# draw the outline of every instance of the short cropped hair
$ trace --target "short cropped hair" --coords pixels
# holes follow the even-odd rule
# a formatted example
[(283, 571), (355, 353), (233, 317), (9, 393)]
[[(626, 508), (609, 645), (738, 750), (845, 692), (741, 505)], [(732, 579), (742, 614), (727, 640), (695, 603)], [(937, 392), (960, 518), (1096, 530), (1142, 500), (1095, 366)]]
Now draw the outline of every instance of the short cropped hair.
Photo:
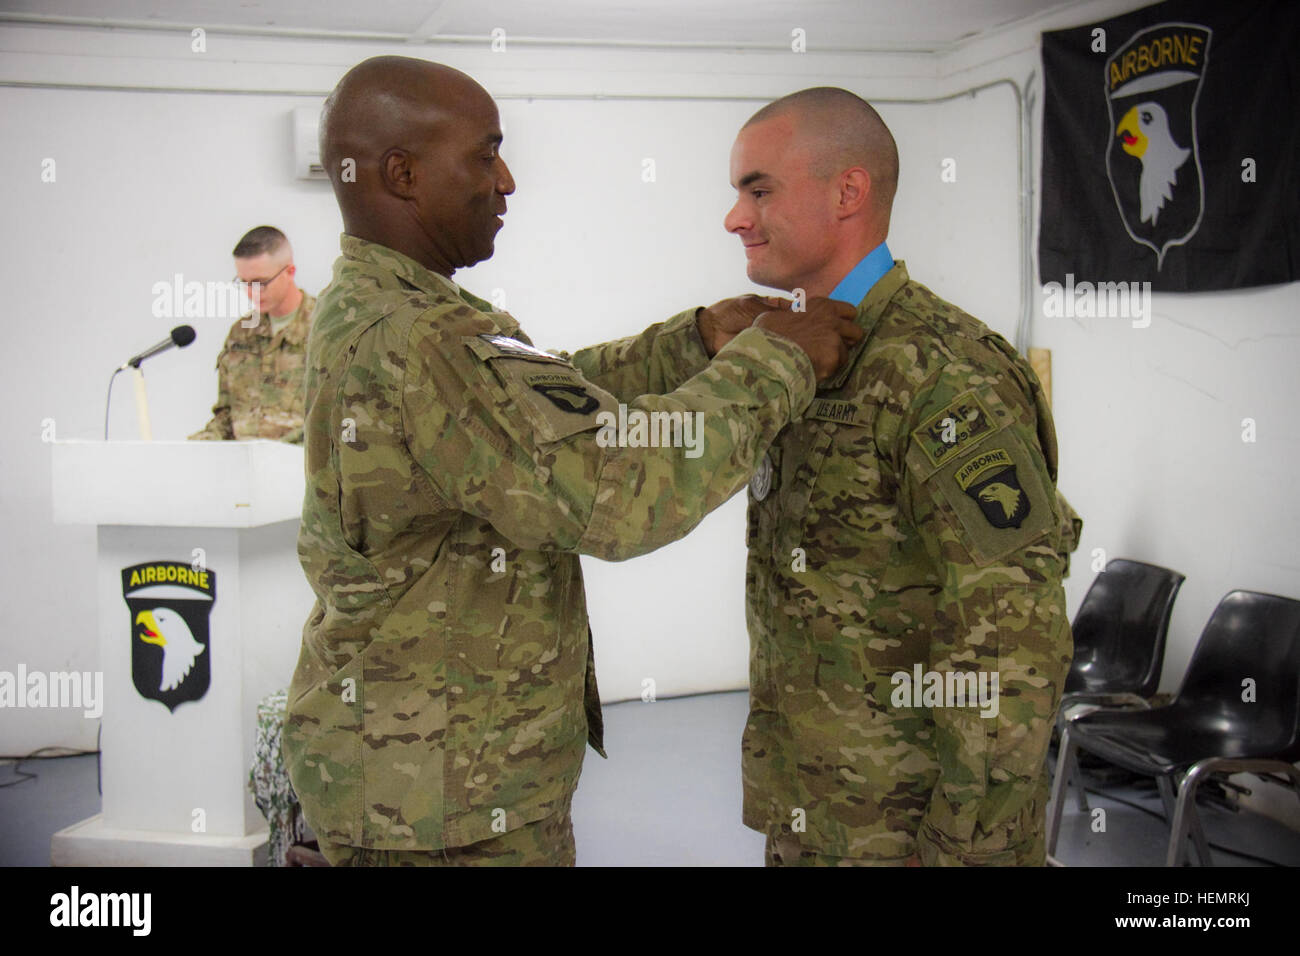
[(863, 166), (872, 177), (873, 200), (887, 218), (897, 189), (899, 165), (897, 146), (889, 129), (876, 111), (867, 101), (847, 90), (833, 87), (819, 87), (804, 90), (779, 98), (760, 109), (747, 121), (746, 126), (779, 116), (790, 115), (796, 118), (813, 149), (812, 171), (817, 177), (826, 178), (852, 166)]
[(284, 233), (280, 230), (272, 226), (263, 225), (254, 228), (247, 232), (239, 241), (232, 252), (232, 256), (236, 258), (251, 258), (264, 254), (270, 254), (279, 251), (288, 241)]

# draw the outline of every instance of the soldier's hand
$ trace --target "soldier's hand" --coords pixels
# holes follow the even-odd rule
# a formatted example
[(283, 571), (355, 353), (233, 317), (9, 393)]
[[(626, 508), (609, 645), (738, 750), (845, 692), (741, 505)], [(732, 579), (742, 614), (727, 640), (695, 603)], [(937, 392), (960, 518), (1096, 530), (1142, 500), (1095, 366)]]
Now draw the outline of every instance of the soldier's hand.
[(760, 314), (775, 309), (789, 309), (792, 304), (789, 300), (774, 296), (761, 296), (750, 294), (721, 300), (699, 311), (696, 318), (697, 326), (707, 352), (710, 358), (739, 333), (750, 326)]
[(793, 340), (804, 350), (812, 361), (818, 382), (831, 377), (847, 360), (850, 350), (863, 336), (862, 330), (852, 321), (857, 311), (853, 305), (835, 300), (817, 297), (808, 299), (805, 312), (781, 311), (769, 311), (759, 316), (753, 324)]

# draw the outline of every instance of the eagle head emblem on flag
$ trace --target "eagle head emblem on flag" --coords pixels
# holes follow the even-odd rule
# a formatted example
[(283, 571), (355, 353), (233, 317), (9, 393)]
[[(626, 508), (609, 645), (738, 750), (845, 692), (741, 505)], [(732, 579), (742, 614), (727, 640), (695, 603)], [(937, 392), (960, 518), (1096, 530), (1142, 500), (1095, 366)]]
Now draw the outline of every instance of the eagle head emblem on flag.
[(1105, 63), (1105, 86), (1110, 119), (1106, 157), (1107, 172), (1121, 218), (1131, 238), (1156, 252), (1158, 269), (1169, 248), (1187, 242), (1199, 227), (1203, 210), (1203, 181), (1197, 144), (1196, 107), (1208, 57), (1211, 31), (1203, 26), (1184, 23), (1164, 23), (1139, 30), (1115, 50)]
[(181, 703), (200, 700), (210, 685), (209, 617), (215, 598), (215, 572), (172, 561), (154, 561), (122, 569), (123, 595), (129, 610), (132, 678), (137, 691), (147, 699), (158, 701), (174, 712)]

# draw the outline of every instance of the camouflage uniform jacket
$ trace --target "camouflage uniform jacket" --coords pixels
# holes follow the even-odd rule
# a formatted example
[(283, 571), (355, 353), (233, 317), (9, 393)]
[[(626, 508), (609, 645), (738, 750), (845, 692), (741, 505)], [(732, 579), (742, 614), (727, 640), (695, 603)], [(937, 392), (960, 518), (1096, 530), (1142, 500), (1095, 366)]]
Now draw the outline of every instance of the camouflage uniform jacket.
[[(816, 388), (810, 361), (796, 345), (761, 329), (746, 330), (690, 381), (667, 373), (674, 366), (703, 364), (693, 310), (638, 336), (580, 352), (574, 361), (532, 348), (515, 320), (393, 250), (346, 235), (308, 345), (305, 496), (298, 554), (318, 600), (305, 626), (300, 657), (290, 690), (283, 749), (291, 779), (312, 829), (332, 843), (397, 850), (437, 849), (485, 840), (552, 813), (576, 786), (586, 742), (600, 750), (601, 722), (578, 553), (619, 561), (679, 538), (745, 484), (775, 434), (807, 406)], [(689, 458), (682, 447), (619, 447), (600, 429), (621, 401), (633, 412), (700, 412), (702, 455)]]
[(269, 315), (262, 313), (256, 326), (247, 327), (252, 312), (233, 324), (217, 361), (218, 379), (218, 399), (213, 408), (213, 417), (203, 429), (190, 436), (190, 440), (225, 440), (276, 439), (297, 444), (303, 441), (303, 395), (306, 346), (317, 299), (305, 293), (299, 307), (287, 325), (273, 335)]
[[(792, 832), (802, 845), (828, 855), (902, 860), (914, 849), (926, 865), (1041, 863), (1045, 752), (1072, 650), (1062, 583), (1066, 547), (1055, 491), (1057, 449), (1052, 418), (1034, 372), (1002, 337), (909, 278), (901, 260), (872, 288), (859, 306), (856, 320), (866, 333), (847, 366), (823, 386), (802, 420), (782, 431), (771, 451), (770, 489), (764, 494), (762, 471), (751, 485), (747, 529), (747, 621), (751, 638), (751, 708), (743, 740), (744, 823), (757, 830)], [(954, 693), (936, 698), (928, 672), (937, 672)], [(990, 695), (985, 708), (973, 702), (981, 671)]]

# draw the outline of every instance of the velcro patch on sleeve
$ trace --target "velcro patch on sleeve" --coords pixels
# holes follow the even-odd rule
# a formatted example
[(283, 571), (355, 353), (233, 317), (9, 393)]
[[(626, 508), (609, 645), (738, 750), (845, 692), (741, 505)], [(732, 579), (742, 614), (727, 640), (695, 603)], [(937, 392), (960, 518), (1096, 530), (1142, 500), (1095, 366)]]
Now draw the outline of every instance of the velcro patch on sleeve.
[(933, 467), (938, 467), (952, 460), (960, 454), (975, 447), (1000, 426), (993, 418), (979, 396), (972, 390), (958, 397), (912, 432), (912, 436)]
[(588, 415), (599, 407), (599, 399), (592, 395), (587, 383), (577, 374), (546, 373), (544, 374), (526, 374), (523, 381), (534, 391), (546, 398), (563, 411), (580, 415)]
[(1029, 447), (1010, 427), (996, 431), (996, 439), (975, 452), (949, 461), (946, 466), (934, 472), (924, 482), (928, 495), (941, 511), (947, 512), (962, 543), (975, 561), (982, 566), (1000, 559), (1034, 542), (1055, 528), (1054, 494), (1044, 483), (1045, 469), (1037, 446)]
[(979, 506), (991, 526), (998, 528), (1020, 528), (1030, 513), (1032, 507), (1028, 497), (1019, 482), (1016, 465), (1007, 451), (1002, 448), (986, 450), (958, 467), (954, 477), (959, 488)]
[(484, 371), (496, 381), (529, 422), (535, 441), (541, 444), (552, 443), (598, 426), (593, 417), (599, 410), (611, 411), (617, 407), (614, 398), (583, 378), (581, 372), (565, 359), (501, 334), (481, 334), (463, 339), (470, 351), (483, 361)]

